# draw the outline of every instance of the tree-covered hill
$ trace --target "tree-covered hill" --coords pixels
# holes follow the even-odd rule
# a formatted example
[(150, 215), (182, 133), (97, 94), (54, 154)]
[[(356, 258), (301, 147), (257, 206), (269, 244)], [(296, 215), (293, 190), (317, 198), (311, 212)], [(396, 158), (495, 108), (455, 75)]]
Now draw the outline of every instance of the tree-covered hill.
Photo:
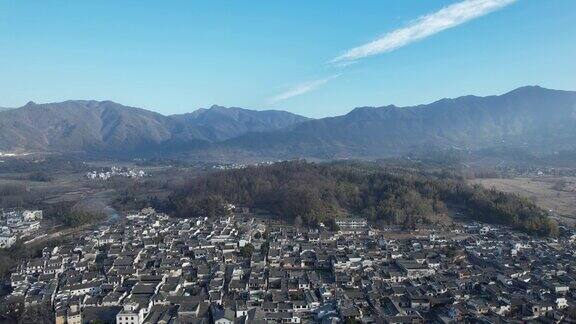
[(376, 225), (396, 224), (411, 228), (422, 224), (443, 223), (448, 220), (448, 209), (458, 207), (467, 217), (487, 223), (508, 225), (531, 234), (544, 235), (556, 235), (557, 227), (544, 211), (528, 200), (519, 196), (468, 185), (460, 178), (450, 173), (418, 171), (398, 167), (392, 168), (379, 166), (375, 164), (347, 163), (315, 164), (299, 161), (292, 161), (266, 166), (253, 167), (210, 174), (191, 180), (161, 204), (164, 209), (180, 217), (197, 216), (216, 216), (224, 211), (222, 204), (226, 202), (267, 210), (289, 221), (301, 221), (311, 226), (320, 223), (331, 224), (336, 217), (343, 214), (363, 215)]

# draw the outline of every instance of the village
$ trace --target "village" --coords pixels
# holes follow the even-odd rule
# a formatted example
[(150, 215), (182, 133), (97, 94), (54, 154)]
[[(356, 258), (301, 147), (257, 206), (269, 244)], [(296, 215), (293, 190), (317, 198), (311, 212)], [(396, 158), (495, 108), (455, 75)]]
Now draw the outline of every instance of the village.
[(16, 243), (17, 240), (22, 238), (29, 237), (36, 233), (41, 228), (41, 221), (43, 218), (43, 212), (40, 210), (28, 210), (12, 209), (10, 210), (0, 210), (0, 249), (9, 248)]
[(570, 318), (570, 306), (576, 305), (575, 234), (566, 228), (561, 239), (536, 238), (501, 227), (465, 223), (453, 229), (434, 229), (406, 231), (396, 228), (375, 229), (362, 218), (344, 218), (337, 221), (339, 229), (335, 232), (324, 229), (308, 229), (256, 217), (243, 208), (218, 219), (196, 218), (179, 219), (148, 209), (127, 215), (120, 222), (87, 231), (71, 242), (42, 250), (42, 257), (22, 263), (11, 275), (12, 294), (7, 298), (22, 298), (27, 307), (44, 304), (53, 309), (57, 324), (97, 322), (127, 324), (156, 323), (355, 323), (419, 323), (498, 322), (509, 320), (556, 322)]
[(128, 168), (123, 168), (112, 166), (109, 170), (91, 171), (86, 174), (86, 178), (92, 180), (108, 180), (114, 177), (137, 178), (142, 178), (146, 176), (146, 172), (144, 170), (140, 170)]

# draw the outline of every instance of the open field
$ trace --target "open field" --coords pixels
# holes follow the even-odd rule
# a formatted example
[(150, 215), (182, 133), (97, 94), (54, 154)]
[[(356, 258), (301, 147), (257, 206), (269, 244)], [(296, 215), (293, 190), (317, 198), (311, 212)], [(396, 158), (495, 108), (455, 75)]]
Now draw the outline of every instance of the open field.
[(515, 193), (531, 199), (537, 204), (543, 208), (550, 211), (559, 218), (572, 224), (576, 223), (576, 177), (532, 177), (530, 178), (488, 178), (471, 180), (472, 183), (480, 184), (487, 188), (494, 188), (506, 192)]

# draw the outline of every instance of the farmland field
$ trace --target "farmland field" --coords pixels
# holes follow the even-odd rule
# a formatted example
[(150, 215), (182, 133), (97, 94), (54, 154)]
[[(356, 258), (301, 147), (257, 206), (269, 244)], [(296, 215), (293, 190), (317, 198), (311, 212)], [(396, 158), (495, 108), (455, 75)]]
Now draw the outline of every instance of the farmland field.
[(471, 180), (472, 183), (476, 183), (488, 188), (494, 188), (506, 192), (515, 193), (533, 200), (536, 204), (549, 211), (558, 218), (572, 224), (576, 222), (576, 177), (528, 177), (526, 178), (488, 178)]

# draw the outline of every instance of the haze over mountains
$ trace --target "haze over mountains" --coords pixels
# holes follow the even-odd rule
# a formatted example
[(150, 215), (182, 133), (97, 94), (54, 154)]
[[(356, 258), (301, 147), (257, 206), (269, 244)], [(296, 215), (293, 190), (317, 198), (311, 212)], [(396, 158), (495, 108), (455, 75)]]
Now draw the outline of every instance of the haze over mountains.
[(266, 147), (267, 152), (297, 156), (334, 157), (377, 157), (396, 156), (424, 150), (449, 148), (473, 150), (504, 146), (508, 147), (525, 148), (538, 151), (572, 150), (576, 145), (576, 92), (544, 89), (540, 87), (523, 87), (502, 95), (485, 97), (467, 96), (451, 99), (443, 99), (430, 104), (411, 107), (399, 107), (393, 106), (356, 108), (346, 115), (315, 120), (300, 124), (290, 130), (271, 133), (267, 136), (248, 134), (230, 141), (233, 146), (261, 150)]
[(225, 140), (250, 132), (262, 132), (283, 129), (308, 118), (282, 111), (259, 111), (236, 108), (226, 108), (215, 106), (209, 109), (201, 109), (189, 114), (166, 116), (147, 110), (125, 106), (109, 101), (94, 101), (73, 100), (59, 103), (41, 104), (29, 103), (23, 107), (1, 112), (0, 117), (0, 150), (19, 150), (98, 153), (153, 153), (154, 150), (175, 151)]
[(322, 158), (368, 158), (397, 156), (430, 149), (456, 149), (475, 150), (498, 147), (521, 148), (545, 152), (576, 149), (576, 92), (546, 89), (532, 86), (517, 89), (502, 95), (485, 97), (467, 96), (451, 99), (443, 99), (430, 104), (411, 107), (399, 107), (393, 106), (356, 108), (346, 115), (313, 120), (284, 111), (260, 111), (215, 106), (186, 114), (167, 116), (142, 109), (128, 107), (108, 101), (70, 101), (48, 104), (28, 104), (20, 108), (0, 112), (0, 150), (7, 151), (20, 150), (31, 151), (82, 152), (93, 154), (128, 154), (132, 155), (183, 154), (190, 157), (211, 156), (231, 158), (242, 155), (281, 158), (303, 157)]

